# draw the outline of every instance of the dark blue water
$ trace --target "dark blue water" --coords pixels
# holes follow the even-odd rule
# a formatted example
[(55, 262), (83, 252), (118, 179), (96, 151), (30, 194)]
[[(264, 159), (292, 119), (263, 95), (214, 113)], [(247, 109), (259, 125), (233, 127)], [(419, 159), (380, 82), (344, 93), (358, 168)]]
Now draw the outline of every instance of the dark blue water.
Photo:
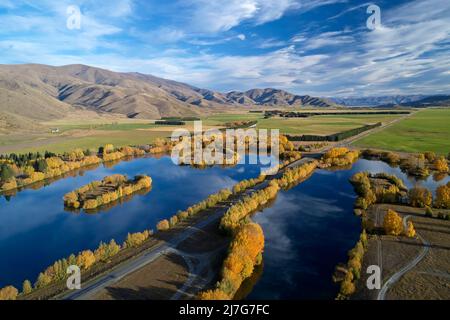
[[(201, 200), (225, 187), (230, 187), (240, 180), (259, 175), (259, 167), (252, 165), (241, 165), (225, 168), (217, 167), (201, 170), (185, 166), (181, 167), (173, 164), (168, 156), (160, 158), (143, 158), (117, 164), (112, 168), (100, 167), (94, 170), (85, 172), (84, 176), (72, 177), (60, 180), (38, 190), (25, 190), (18, 193), (8, 201), (4, 197), (0, 197), (0, 287), (11, 284), (21, 289), (22, 280), (29, 279), (34, 282), (39, 272), (56, 260), (85, 249), (95, 249), (101, 241), (108, 241), (113, 238), (120, 243), (124, 240), (128, 232), (135, 232), (147, 229), (154, 229), (157, 222), (174, 214)], [(131, 200), (105, 211), (95, 214), (65, 212), (62, 199), (64, 194), (88, 183), (93, 180), (100, 180), (104, 177), (116, 173), (126, 174), (130, 177), (140, 174), (147, 174), (153, 178), (153, 189), (144, 196), (136, 195)]]
[[(347, 254), (349, 249), (353, 248), (359, 237), (361, 225), (360, 218), (353, 214), (353, 204), (356, 197), (348, 180), (354, 174), (361, 171), (380, 172), (387, 172), (402, 178), (408, 187), (412, 187), (417, 181), (404, 175), (398, 168), (392, 168), (383, 162), (360, 160), (349, 170), (333, 171), (317, 170), (308, 180), (288, 191), (280, 192), (274, 204), (269, 208), (255, 215), (253, 219), (263, 227), (265, 238), (264, 267), (262, 275), (247, 298), (252, 299), (335, 299), (339, 288), (332, 282), (332, 274), (337, 263), (348, 261)], [(437, 183), (431, 178), (418, 183), (434, 190), (439, 185), (443, 184), (450, 180), (448, 177)]]
[[(129, 232), (135, 232), (155, 227), (157, 221), (169, 217), (225, 187), (230, 187), (238, 181), (259, 175), (259, 166), (241, 165), (227, 168), (217, 167), (201, 170), (188, 167), (175, 166), (167, 156), (160, 158), (143, 158), (120, 163), (111, 168), (100, 167), (81, 176), (62, 179), (38, 190), (24, 190), (8, 201), (0, 196), (0, 287), (10, 284), (20, 288), (24, 279), (36, 280), (37, 274), (56, 260), (85, 249), (95, 249), (101, 241), (108, 241), (113, 238), (121, 243)], [(414, 185), (415, 180), (409, 180), (400, 171), (380, 162), (360, 160), (349, 170), (331, 172), (319, 170), (307, 181), (288, 191), (280, 193), (274, 205), (254, 217), (264, 227), (266, 241), (263, 274), (249, 298), (259, 299), (334, 298), (336, 290), (330, 279), (336, 264), (347, 260), (346, 252), (354, 246), (360, 231), (360, 220), (351, 213), (355, 196), (348, 180), (355, 172), (364, 171), (393, 173), (404, 179), (409, 187)], [(62, 198), (64, 194), (89, 182), (114, 173), (126, 174), (130, 177), (139, 174), (149, 174), (153, 180), (152, 190), (144, 196), (136, 195), (129, 201), (97, 214), (73, 213), (64, 210)], [(437, 186), (431, 178), (421, 183), (432, 189)], [(437, 184), (449, 182), (448, 177)]]

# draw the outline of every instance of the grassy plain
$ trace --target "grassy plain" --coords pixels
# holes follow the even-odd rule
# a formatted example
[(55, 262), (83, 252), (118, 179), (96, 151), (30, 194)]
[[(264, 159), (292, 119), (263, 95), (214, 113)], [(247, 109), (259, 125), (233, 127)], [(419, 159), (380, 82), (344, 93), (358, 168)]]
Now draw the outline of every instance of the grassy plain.
[(308, 134), (327, 135), (359, 127), (368, 124), (372, 124), (378, 122), (388, 123), (400, 117), (399, 115), (337, 115), (315, 116), (307, 118), (286, 118), (274, 117), (265, 119), (262, 113), (249, 113), (245, 114), (227, 114), (215, 115), (203, 118), (204, 123), (210, 125), (222, 125), (227, 122), (250, 120), (258, 120), (257, 128), (262, 129), (279, 129), (281, 133), (291, 134), (295, 135)]
[(446, 155), (450, 150), (450, 108), (444, 108), (438, 109), (431, 108), (422, 110), (403, 120), (398, 122), (387, 128), (376, 133), (367, 136), (355, 142), (354, 146), (376, 148), (389, 150), (409, 152), (419, 152), (432, 151), (438, 154), (442, 154)]
[[(43, 123), (46, 129), (40, 132), (26, 133), (16, 133), (0, 135), (0, 153), (45, 151), (60, 152), (68, 151), (76, 148), (95, 149), (107, 143), (111, 143), (117, 146), (128, 145), (147, 144), (152, 142), (157, 138), (163, 138), (170, 137), (172, 131), (179, 128), (193, 129), (193, 121), (188, 121), (185, 126), (175, 126), (155, 125), (153, 120), (138, 119), (88, 118), (78, 119), (72, 118)], [(250, 113), (246, 110), (241, 112), (215, 114), (202, 117), (203, 129), (224, 127), (225, 123), (234, 121), (253, 120), (258, 120), (257, 129), (279, 129), (281, 133), (297, 135), (304, 134), (311, 134), (326, 135), (378, 122), (389, 122), (400, 117), (396, 115), (343, 115), (315, 116), (308, 118), (275, 118), (264, 119), (263, 113)], [(50, 134), (50, 128), (57, 128), (61, 131), (57, 134)]]
[(327, 135), (359, 127), (368, 124), (373, 124), (379, 122), (388, 123), (400, 117), (397, 115), (328, 115), (326, 116), (315, 116), (307, 118), (275, 118), (263, 119), (259, 121), (257, 127), (263, 129), (280, 129), (281, 134), (282, 133), (297, 135), (307, 134), (322, 135)]

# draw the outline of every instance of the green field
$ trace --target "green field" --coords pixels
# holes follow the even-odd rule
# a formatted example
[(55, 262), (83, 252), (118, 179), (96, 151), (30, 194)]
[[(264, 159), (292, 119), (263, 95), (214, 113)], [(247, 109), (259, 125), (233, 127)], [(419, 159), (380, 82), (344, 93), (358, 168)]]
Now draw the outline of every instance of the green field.
[[(13, 152), (20, 153), (41, 151), (42, 152), (47, 150), (57, 153), (61, 153), (72, 150), (76, 148), (89, 149), (95, 149), (108, 143), (112, 143), (116, 146), (135, 145), (142, 145), (151, 143), (157, 138), (164, 138), (170, 136), (167, 132), (161, 131), (127, 130), (121, 131), (104, 131), (104, 133), (90, 136), (80, 137), (60, 137), (38, 138), (31, 140), (22, 140), (16, 141), (17, 143), (16, 147), (10, 145), (10, 141), (4, 141), (0, 138), (0, 153), (9, 153)], [(4, 145), (5, 151), (1, 150)]]
[(158, 127), (154, 124), (150, 123), (122, 123), (100, 124), (82, 124), (64, 125), (58, 126), (61, 132), (64, 132), (77, 129), (84, 130), (93, 130), (116, 131), (124, 131), (140, 129), (144, 129)]
[(275, 117), (264, 119), (263, 114), (247, 113), (249, 114), (222, 114), (203, 118), (204, 124), (211, 125), (222, 125), (227, 122), (249, 120), (258, 120), (257, 128), (262, 129), (279, 129), (281, 133), (296, 135), (307, 134), (326, 135), (360, 127), (367, 124), (373, 124), (377, 122), (382, 122), (386, 123), (397, 119), (400, 115), (338, 115), (314, 116), (307, 118), (285, 118)]
[[(95, 149), (107, 143), (111, 143), (117, 146), (147, 144), (152, 142), (159, 137), (170, 137), (172, 131), (177, 128), (183, 128), (183, 126), (154, 125), (151, 120), (122, 120), (117, 122), (95, 119), (83, 121), (57, 121), (45, 124), (50, 128), (60, 128), (60, 134), (50, 134), (48, 128), (41, 133), (31, 134), (0, 135), (0, 153), (45, 151), (60, 152), (68, 151), (78, 148), (88, 148)], [(223, 127), (226, 122), (249, 120), (258, 120), (257, 128), (264, 129), (279, 129), (281, 133), (296, 135), (307, 134), (327, 135), (377, 122), (389, 122), (399, 117), (398, 115), (339, 115), (317, 116), (306, 118), (282, 118), (276, 117), (265, 119), (262, 113), (247, 113), (226, 113), (207, 116), (202, 118), (204, 130), (213, 127)], [(191, 130), (194, 122), (186, 121), (185, 128)]]
[(419, 152), (432, 151), (436, 153), (446, 155), (450, 150), (450, 108), (444, 109), (425, 109), (418, 112), (405, 120), (400, 121), (389, 127), (381, 131), (365, 137), (353, 144), (360, 147), (369, 147), (389, 150), (409, 152)]
[(257, 113), (242, 113), (238, 114), (232, 113), (226, 113), (222, 114), (218, 114), (204, 117), (203, 116), (201, 120), (202, 120), (204, 125), (217, 126), (223, 126), (226, 122), (243, 121), (258, 120), (263, 118), (263, 114)]
[(399, 117), (398, 115), (331, 115), (327, 116), (315, 116), (307, 118), (272, 118), (259, 120), (257, 127), (263, 129), (279, 129), (281, 133), (296, 135), (308, 134), (321, 135), (327, 135), (363, 126), (367, 124), (373, 124), (378, 122), (382, 122), (384, 123), (392, 121)]

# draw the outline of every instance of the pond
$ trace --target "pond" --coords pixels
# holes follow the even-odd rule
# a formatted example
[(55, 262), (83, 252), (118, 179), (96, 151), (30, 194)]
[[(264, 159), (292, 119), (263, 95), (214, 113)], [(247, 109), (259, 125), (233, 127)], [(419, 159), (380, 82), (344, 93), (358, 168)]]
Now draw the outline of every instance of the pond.
[[(83, 175), (59, 180), (37, 190), (27, 189), (10, 198), (0, 197), (0, 282), (0, 287), (11, 284), (21, 289), (23, 280), (28, 279), (34, 282), (41, 271), (57, 260), (85, 249), (95, 249), (101, 241), (108, 241), (113, 238), (119, 243), (123, 242), (128, 232), (136, 232), (155, 228), (156, 223), (200, 201), (223, 188), (230, 187), (241, 180), (258, 176), (260, 172), (258, 166), (241, 164), (233, 167), (215, 167), (201, 170), (186, 166), (177, 166), (173, 164), (170, 157), (166, 156), (160, 158), (150, 157), (121, 162), (110, 168), (102, 166), (90, 171), (85, 171)], [(104, 177), (116, 173), (125, 174), (132, 178), (138, 174), (146, 174), (152, 177), (153, 183), (151, 191), (145, 195), (135, 195), (131, 200), (95, 214), (69, 212), (63, 208), (63, 195), (94, 180), (100, 180)]]
[(350, 177), (354, 174), (361, 171), (368, 171), (373, 173), (386, 172), (393, 174), (403, 179), (408, 188), (418, 183), (434, 191), (437, 186), (450, 181), (448, 177), (437, 183), (432, 178), (422, 181), (417, 181), (413, 178), (408, 177), (397, 168), (392, 168), (383, 162), (377, 161), (359, 160), (351, 169), (335, 171), (318, 170), (306, 181), (287, 191), (281, 192), (272, 206), (255, 215), (253, 219), (263, 227), (265, 238), (265, 245), (263, 270), (247, 299), (334, 299), (338, 292), (338, 286), (332, 282), (332, 276), (337, 263), (347, 261), (347, 253), (355, 244), (359, 237), (360, 231), (360, 218), (353, 214), (353, 204), (356, 198), (353, 188), (349, 181)]

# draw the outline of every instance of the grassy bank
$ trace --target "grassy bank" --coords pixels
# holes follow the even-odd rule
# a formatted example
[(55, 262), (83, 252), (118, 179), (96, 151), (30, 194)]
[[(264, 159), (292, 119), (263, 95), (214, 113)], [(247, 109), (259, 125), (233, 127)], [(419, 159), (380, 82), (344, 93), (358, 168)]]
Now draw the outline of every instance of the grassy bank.
[(381, 131), (365, 137), (355, 142), (354, 146), (376, 148), (390, 150), (409, 152), (419, 152), (432, 151), (438, 154), (445, 155), (450, 151), (450, 108), (444, 108), (440, 109), (424, 109), (405, 119), (400, 121), (389, 127)]

